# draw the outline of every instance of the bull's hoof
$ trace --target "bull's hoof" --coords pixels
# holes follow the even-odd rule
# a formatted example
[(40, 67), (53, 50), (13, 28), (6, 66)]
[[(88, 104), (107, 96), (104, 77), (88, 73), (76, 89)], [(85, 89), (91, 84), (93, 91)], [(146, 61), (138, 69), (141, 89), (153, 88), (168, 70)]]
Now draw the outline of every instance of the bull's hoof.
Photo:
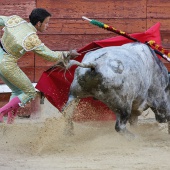
[(156, 115), (155, 114), (156, 121), (160, 123), (165, 123), (169, 120), (168, 119), (167, 117), (163, 117), (159, 115), (160, 116)]

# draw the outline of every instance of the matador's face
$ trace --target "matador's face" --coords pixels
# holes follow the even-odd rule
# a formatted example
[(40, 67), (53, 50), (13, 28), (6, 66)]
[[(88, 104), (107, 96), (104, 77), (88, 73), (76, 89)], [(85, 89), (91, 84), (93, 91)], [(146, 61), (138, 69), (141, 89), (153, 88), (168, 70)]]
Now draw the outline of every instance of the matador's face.
[(47, 30), (49, 23), (50, 19), (50, 16), (46, 18), (45, 19), (42, 23), (40, 22), (37, 23), (36, 29), (41, 32), (45, 32), (43, 31)]

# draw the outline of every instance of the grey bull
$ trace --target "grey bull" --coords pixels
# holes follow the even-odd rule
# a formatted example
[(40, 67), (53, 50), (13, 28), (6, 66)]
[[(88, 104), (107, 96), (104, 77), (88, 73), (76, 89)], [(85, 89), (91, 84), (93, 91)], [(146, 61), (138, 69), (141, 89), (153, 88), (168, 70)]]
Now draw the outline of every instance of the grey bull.
[[(69, 129), (72, 129), (72, 117), (73, 111), (77, 104), (80, 99), (87, 97), (92, 97), (103, 102), (115, 113), (116, 117), (116, 122), (115, 127), (116, 131), (122, 133), (129, 132), (126, 127), (128, 120), (132, 125), (139, 115), (144, 111), (149, 108), (151, 108), (155, 114), (156, 120), (161, 123), (168, 122), (170, 119), (170, 87), (168, 71), (162, 62), (158, 58), (155, 53), (151, 48), (144, 44), (140, 43), (130, 43), (120, 46), (115, 46), (102, 48), (95, 51), (90, 52), (85, 55), (81, 63), (75, 63), (80, 66), (76, 69), (73, 82), (72, 83), (70, 89), (69, 97), (67, 102), (63, 109), (69, 125)], [(73, 106), (71, 111), (67, 111), (70, 106)]]

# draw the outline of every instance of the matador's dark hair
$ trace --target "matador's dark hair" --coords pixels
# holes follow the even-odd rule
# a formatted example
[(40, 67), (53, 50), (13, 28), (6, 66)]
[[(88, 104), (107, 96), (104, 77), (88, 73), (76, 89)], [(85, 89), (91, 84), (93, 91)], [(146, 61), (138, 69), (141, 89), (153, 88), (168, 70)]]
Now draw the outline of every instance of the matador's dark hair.
[(29, 16), (29, 19), (33, 26), (34, 24), (34, 27), (37, 23), (38, 22), (40, 21), (42, 23), (45, 19), (46, 18), (52, 15), (45, 9), (41, 8), (35, 8), (35, 10), (34, 8)]

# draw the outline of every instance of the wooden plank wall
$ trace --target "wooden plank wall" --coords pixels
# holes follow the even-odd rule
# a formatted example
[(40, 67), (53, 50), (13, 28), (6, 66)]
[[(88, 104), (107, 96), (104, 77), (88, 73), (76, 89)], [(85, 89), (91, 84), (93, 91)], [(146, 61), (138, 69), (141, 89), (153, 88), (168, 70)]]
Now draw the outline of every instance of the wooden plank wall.
[[(68, 50), (76, 48), (78, 49), (91, 42), (92, 41), (111, 37), (117, 35), (96, 27), (90, 24), (86, 21), (83, 21), (81, 17), (84, 16), (95, 19), (113, 26), (128, 33), (143, 32), (156, 23), (159, 22), (161, 23), (161, 28), (160, 28), (162, 40), (162, 44), (166, 49), (170, 49), (170, 11), (169, 13), (170, 6), (170, 1), (166, 0), (138, 0), (140, 1), (132, 0), (73, 0), (75, 1), (69, 0), (24, 0), (20, 1), (16, 0), (8, 0), (4, 1), (0, 0), (1, 11), (0, 15), (12, 15), (16, 14), (28, 20), (28, 17), (33, 8), (38, 7), (46, 8), (50, 12), (52, 13), (52, 16), (48, 30), (46, 32), (39, 34), (41, 39), (50, 49), (55, 50)], [(22, 59), (20, 59), (18, 63), (21, 68), (28, 76), (32, 82), (37, 82), (41, 76), (42, 72), (55, 63), (48, 62), (38, 56), (35, 56), (32, 52), (28, 52)], [(165, 61), (163, 61), (169, 70), (170, 70), (170, 65)], [(4, 83), (1, 80), (0, 83)]]
[[(115, 27), (128, 33), (144, 32), (150, 27), (159, 21), (161, 24), (160, 32), (161, 31), (162, 44), (166, 49), (170, 50), (170, 0), (113, 0), (47, 0), (21, 0), (23, 1), (15, 0), (0, 0), (0, 7), (1, 5), (0, 15), (19, 15), (28, 20), (29, 13), (36, 7), (40, 7), (45, 8), (52, 13), (52, 17), (47, 31), (43, 33), (39, 34), (41, 39), (50, 49), (55, 50), (68, 50), (76, 48), (78, 49), (91, 42), (95, 40), (104, 39), (118, 35), (99, 28), (90, 24), (86, 21), (83, 21), (81, 17), (84, 16), (94, 19), (96, 19), (107, 24)], [(32, 82), (37, 82), (43, 72), (55, 63), (48, 62), (38, 56), (35, 56), (33, 52), (29, 52), (20, 59), (18, 63), (21, 68), (28, 76)], [(163, 61), (168, 69), (170, 71), (170, 64), (164, 60)], [(3, 83), (0, 79), (1, 85)], [(4, 101), (4, 98), (1, 99)], [(2, 30), (1, 33), (2, 36)]]

